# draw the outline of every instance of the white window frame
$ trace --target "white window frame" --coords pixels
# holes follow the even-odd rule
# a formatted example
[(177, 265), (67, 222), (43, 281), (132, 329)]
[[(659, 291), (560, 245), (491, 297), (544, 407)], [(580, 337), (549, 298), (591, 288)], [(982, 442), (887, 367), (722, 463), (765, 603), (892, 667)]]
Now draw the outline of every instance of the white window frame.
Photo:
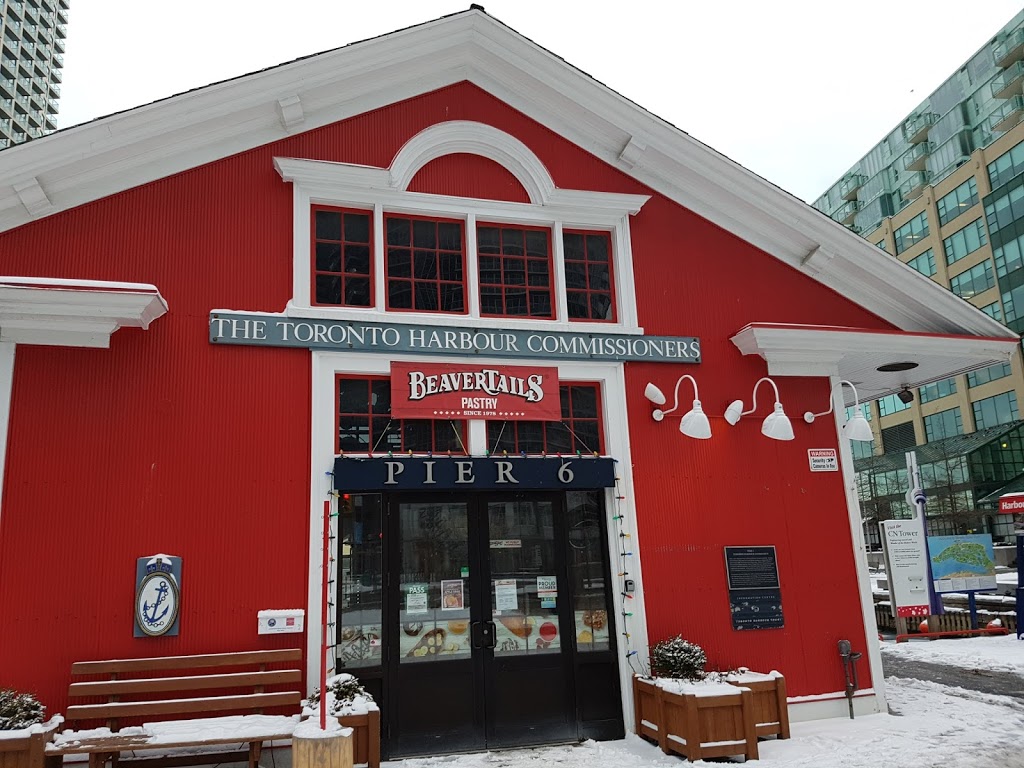
[[(293, 293), (285, 314), (341, 320), (422, 322), (443, 326), (465, 326), (468, 321), (480, 328), (575, 330), (591, 328), (605, 332), (643, 334), (638, 322), (629, 217), (639, 212), (650, 196), (562, 189), (557, 188), (541, 161), (519, 140), (491, 126), (467, 121), (452, 121), (429, 127), (413, 138), (399, 151), (389, 169), (294, 158), (274, 158), (275, 167), (283, 180), (293, 184)], [(384, 213), (445, 218), (462, 221), (466, 230), (466, 314), (386, 310)], [(476, 222), (547, 227), (551, 230), (555, 296), (554, 319), (484, 317), (480, 315)], [(365, 210), (373, 215), (374, 307), (366, 308), (313, 306), (311, 293), (312, 259), (310, 228), (311, 208), (316, 205)], [(568, 318), (562, 232), (567, 229), (610, 233), (616, 321), (608, 322)], [(522, 203), (411, 192), (407, 190), (416, 173), (430, 161), (452, 153), (471, 153), (491, 159), (510, 171), (525, 188), (531, 202)]]

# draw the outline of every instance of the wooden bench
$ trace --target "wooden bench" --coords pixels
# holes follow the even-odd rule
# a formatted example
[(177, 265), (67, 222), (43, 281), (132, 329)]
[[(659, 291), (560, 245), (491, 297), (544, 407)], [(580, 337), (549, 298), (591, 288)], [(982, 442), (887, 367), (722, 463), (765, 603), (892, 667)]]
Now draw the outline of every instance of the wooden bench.
[[(257, 766), (264, 741), (290, 740), (298, 718), (237, 715), (284, 707), (298, 715), (303, 696), (298, 688), (302, 677), (299, 667), (269, 670), (268, 666), (301, 661), (301, 649), (290, 649), (217, 654), (83, 662), (72, 664), (71, 677), (105, 675), (105, 680), (71, 682), (69, 699), (106, 697), (107, 702), (69, 705), (66, 715), (68, 722), (105, 721), (112, 734), (75, 736), (69, 732), (58, 736), (45, 748), (48, 757), (88, 753), (90, 768), (100, 768), (107, 762), (122, 766), (201, 765), (248, 760), (249, 768)], [(147, 758), (120, 759), (121, 753), (148, 750), (170, 751), (209, 746), (239, 745), (239, 749), (170, 754)], [(214, 715), (197, 720), (146, 721), (146, 727), (118, 732), (121, 721), (183, 715)], [(266, 692), (266, 687), (294, 686), (293, 690)], [(213, 695), (195, 695), (206, 691)]]

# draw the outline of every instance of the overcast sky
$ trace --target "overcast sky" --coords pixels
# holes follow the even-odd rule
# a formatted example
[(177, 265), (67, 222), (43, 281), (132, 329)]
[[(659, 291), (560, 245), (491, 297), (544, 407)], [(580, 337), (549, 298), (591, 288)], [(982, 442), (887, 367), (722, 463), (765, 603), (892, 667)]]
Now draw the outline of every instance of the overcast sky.
[[(997, 32), (1021, 7), (1020, 0), (931, 0), (923, 3), (898, 0), (700, 0), (610, 2), (566, 0), (482, 0), (487, 12), (632, 100), (802, 199), (812, 201)], [(469, 0), (176, 0), (72, 0), (58, 126), (65, 127), (221, 80), (469, 8)]]

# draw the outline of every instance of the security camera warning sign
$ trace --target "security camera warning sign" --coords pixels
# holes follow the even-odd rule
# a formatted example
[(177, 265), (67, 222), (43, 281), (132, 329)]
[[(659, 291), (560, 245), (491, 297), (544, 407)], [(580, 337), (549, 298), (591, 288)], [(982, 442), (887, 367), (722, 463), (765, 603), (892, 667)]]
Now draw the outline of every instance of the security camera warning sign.
[(836, 449), (808, 449), (808, 456), (810, 472), (838, 472), (838, 461)]

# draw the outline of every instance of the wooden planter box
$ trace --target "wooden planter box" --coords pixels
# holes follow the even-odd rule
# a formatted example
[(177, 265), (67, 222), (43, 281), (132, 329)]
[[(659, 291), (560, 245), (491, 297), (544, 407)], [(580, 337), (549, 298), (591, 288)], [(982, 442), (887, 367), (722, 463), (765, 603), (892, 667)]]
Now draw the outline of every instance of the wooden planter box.
[(633, 682), (635, 713), (635, 732), (639, 735), (656, 741), (663, 752), (680, 754), (692, 762), (703, 758), (742, 755), (747, 759), (759, 759), (754, 716), (753, 694), (743, 686), (734, 694), (702, 695), (670, 692), (658, 687), (654, 682), (634, 677)]
[(782, 739), (790, 739), (790, 733), (785, 677), (746, 672), (725, 677), (727, 683), (749, 689), (752, 694), (755, 729), (757, 737), (776, 736)]
[(345, 715), (337, 717), (342, 726), (353, 729), (352, 742), (354, 764), (365, 764), (370, 768), (380, 768), (380, 711), (375, 709), (360, 715)]
[(60, 758), (44, 758), (45, 745), (52, 740), (58, 724), (52, 721), (44, 725), (45, 730), (40, 732), (12, 738), (4, 738), (0, 734), (0, 768), (42, 768), (60, 764)]

